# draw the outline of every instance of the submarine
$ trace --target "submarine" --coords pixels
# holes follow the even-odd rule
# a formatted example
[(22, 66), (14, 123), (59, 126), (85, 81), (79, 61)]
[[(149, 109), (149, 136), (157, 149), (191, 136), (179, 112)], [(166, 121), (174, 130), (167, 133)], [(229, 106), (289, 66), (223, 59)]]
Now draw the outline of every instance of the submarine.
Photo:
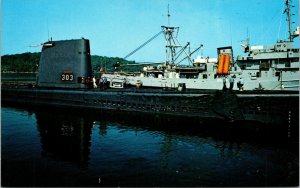
[(159, 89), (138, 87), (112, 88), (103, 89), (99, 88), (93, 88), (93, 76), (91, 63), (90, 44), (88, 39), (80, 38), (82, 39), (63, 40), (57, 41), (48, 41), (43, 44), (35, 85), (6, 85), (2, 83), (1, 91), (3, 104), (19, 104), (23, 105), (48, 107), (73, 109), (89, 109), (98, 111), (109, 110), (121, 112), (138, 112), (159, 115), (177, 116), (183, 118), (216, 119), (231, 122), (245, 121), (272, 124), (281, 124), (287, 129), (293, 125), (298, 125), (299, 115), (299, 93), (294, 91), (245, 91), (241, 92), (237, 91), (225, 93), (220, 90), (193, 90)]

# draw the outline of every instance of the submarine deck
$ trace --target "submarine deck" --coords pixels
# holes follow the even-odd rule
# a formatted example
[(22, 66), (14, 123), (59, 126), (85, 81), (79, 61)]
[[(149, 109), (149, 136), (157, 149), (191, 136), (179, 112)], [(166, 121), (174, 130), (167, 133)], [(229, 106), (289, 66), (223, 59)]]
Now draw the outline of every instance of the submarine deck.
[(234, 94), (241, 96), (254, 97), (267, 97), (276, 95), (277, 96), (299, 96), (299, 91), (279, 90), (248, 90), (240, 91), (236, 90), (223, 92), (222, 90), (217, 90), (195, 89), (187, 89), (183, 91), (178, 91), (177, 89), (173, 88), (154, 88), (146, 87), (138, 88), (134, 87), (116, 88), (87, 88), (83, 89), (75, 88), (77, 89), (71, 88), (48, 87), (37, 87), (31, 83), (30, 84), (26, 83), (4, 82), (5, 83), (1, 83), (1, 87), (4, 88), (27, 89), (31, 89), (35, 90), (36, 89), (52, 91), (53, 90), (74, 91), (78, 91), (101, 92), (105, 92), (138, 93), (150, 93), (173, 94), (215, 94), (216, 92), (220, 92)]

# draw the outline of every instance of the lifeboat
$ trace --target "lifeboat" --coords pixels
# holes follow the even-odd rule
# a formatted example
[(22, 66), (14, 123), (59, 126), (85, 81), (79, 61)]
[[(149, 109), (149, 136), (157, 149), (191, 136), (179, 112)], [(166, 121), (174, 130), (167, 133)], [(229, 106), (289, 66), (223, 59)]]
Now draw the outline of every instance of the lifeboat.
[(219, 75), (223, 73), (223, 67), (225, 58), (226, 57), (222, 54), (219, 55), (219, 59), (217, 73)]
[(225, 60), (223, 65), (223, 69), (222, 74), (224, 75), (228, 75), (229, 73), (230, 58), (230, 55), (229, 54), (225, 55), (225, 59), (224, 57)]

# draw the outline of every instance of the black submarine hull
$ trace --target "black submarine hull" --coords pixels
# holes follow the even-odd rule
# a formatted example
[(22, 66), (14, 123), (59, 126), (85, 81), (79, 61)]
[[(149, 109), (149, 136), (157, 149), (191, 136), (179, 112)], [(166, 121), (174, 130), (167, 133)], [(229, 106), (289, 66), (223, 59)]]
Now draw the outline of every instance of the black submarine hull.
[(25, 105), (50, 106), (69, 108), (79, 108), (97, 110), (110, 110), (136, 112), (171, 115), (200, 118), (217, 119), (228, 121), (249, 121), (273, 124), (283, 124), (288, 126), (293, 123), (298, 123), (299, 117), (299, 94), (294, 92), (248, 92), (224, 93), (216, 90), (191, 92), (166, 91), (158, 89), (137, 89), (133, 88), (127, 89), (109, 89), (105, 90), (95, 89), (66, 89), (34, 88), (8, 88), (2, 87), (2, 102), (7, 103), (16, 103)]
[(78, 90), (70, 89), (66, 90), (62, 89), (36, 88), (32, 89), (22, 88), (2, 88), (2, 101), (6, 103), (15, 103), (27, 105), (50, 106), (73, 108), (82, 108), (96, 110), (107, 110), (105, 109), (122, 111), (141, 112), (163, 114), (167, 114), (198, 117), (223, 119), (223, 117), (215, 113), (211, 107), (214, 100), (214, 93), (186, 93), (184, 94), (175, 92), (163, 91), (156, 91), (130, 89), (114, 90), (115, 89), (105, 91), (95, 90)]

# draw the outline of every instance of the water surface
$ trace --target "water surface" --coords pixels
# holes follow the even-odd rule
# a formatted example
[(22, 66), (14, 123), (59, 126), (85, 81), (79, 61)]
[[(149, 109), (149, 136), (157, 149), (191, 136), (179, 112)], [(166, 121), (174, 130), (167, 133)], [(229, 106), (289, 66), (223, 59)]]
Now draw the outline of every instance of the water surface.
[(209, 122), (192, 121), (188, 119), (174, 120), (169, 117), (148, 116), (144, 114), (100, 113), (55, 109), (12, 107), (4, 106), (1, 111), (2, 137), (2, 186), (297, 186), (299, 177), (298, 143), (287, 140), (285, 133), (275, 139), (268, 134), (262, 133), (258, 135), (253, 132), (241, 134), (231, 130), (215, 128), (213, 124), (222, 122), (213, 122), (210, 126)]

